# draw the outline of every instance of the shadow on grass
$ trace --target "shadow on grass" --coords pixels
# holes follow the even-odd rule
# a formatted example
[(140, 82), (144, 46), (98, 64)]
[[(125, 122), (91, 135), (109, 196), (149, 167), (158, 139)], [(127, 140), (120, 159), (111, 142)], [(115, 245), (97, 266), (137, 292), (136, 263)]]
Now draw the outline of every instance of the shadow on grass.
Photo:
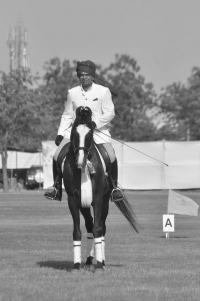
[[(73, 268), (73, 262), (71, 261), (43, 261), (41, 262), (37, 262), (37, 264), (40, 268), (41, 267), (51, 268), (59, 270), (64, 270), (68, 272), (71, 272)], [(109, 264), (105, 266), (109, 268), (113, 267), (115, 268), (122, 267), (124, 266), (122, 264)]]
[(56, 269), (61, 270), (65, 270), (69, 272), (72, 270), (73, 266), (73, 262), (71, 261), (55, 261), (51, 260), (53, 261), (47, 261), (37, 262), (37, 264), (39, 267), (43, 267)]
[[(185, 236), (173, 236), (171, 235), (169, 239), (186, 239), (189, 237)], [(166, 239), (166, 236), (161, 236), (158, 238), (162, 238)]]
[(121, 264), (107, 264), (106, 267), (117, 267), (115, 268), (119, 267), (123, 267), (123, 265)]

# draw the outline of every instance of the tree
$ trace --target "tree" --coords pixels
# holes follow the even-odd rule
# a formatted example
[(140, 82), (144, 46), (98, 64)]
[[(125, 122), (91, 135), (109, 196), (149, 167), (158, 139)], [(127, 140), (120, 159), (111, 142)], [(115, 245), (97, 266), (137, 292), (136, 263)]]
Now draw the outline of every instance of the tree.
[[(163, 92), (158, 98), (159, 112), (163, 119), (163, 127), (159, 130), (162, 130), (164, 138), (165, 138), (167, 134), (166, 130), (168, 129), (168, 136), (172, 140), (199, 140), (200, 136), (200, 76), (200, 68), (193, 68), (192, 73), (188, 81), (187, 87), (180, 83), (174, 83), (171, 85), (167, 86)], [(170, 128), (171, 135), (169, 135), (169, 130)]]
[(119, 92), (117, 98), (113, 100), (117, 111), (120, 115), (120, 118), (116, 117), (112, 122), (112, 126), (111, 131), (114, 138), (131, 141), (142, 141), (153, 140), (154, 135), (156, 128), (152, 121), (153, 117), (153, 111), (155, 94), (152, 84), (146, 84), (144, 78), (140, 75), (138, 73), (140, 69), (137, 64), (136, 60), (127, 55), (116, 55), (114, 63), (111, 63), (109, 67), (102, 70), (101, 75), (107, 78), (107, 79)]
[(7, 75), (1, 72), (0, 97), (0, 151), (2, 158), (3, 181), (4, 185), (4, 189), (7, 193), (8, 189), (7, 166), (7, 150), (8, 146), (14, 146), (16, 147), (34, 145), (38, 147), (40, 146), (41, 136), (39, 126), (43, 117), (44, 111), (44, 102), (48, 100), (40, 96), (37, 89), (34, 88), (34, 78), (29, 72), (22, 70), (17, 70)]
[(192, 70), (192, 74), (188, 80), (188, 85), (189, 95), (188, 99), (189, 105), (189, 111), (188, 113), (186, 126), (187, 130), (187, 135), (189, 136), (190, 140), (200, 140), (200, 68), (196, 67), (195, 66)]
[(47, 129), (46, 135), (47, 139), (55, 139), (60, 121), (61, 115), (63, 113), (64, 107), (67, 97), (68, 90), (73, 87), (78, 85), (79, 81), (76, 74), (75, 67), (75, 61), (71, 64), (69, 60), (64, 60), (62, 63), (59, 58), (54, 58), (49, 61), (45, 63), (44, 67), (45, 73), (44, 78), (44, 84), (40, 88), (42, 93), (48, 98), (51, 105), (52, 112), (51, 119), (52, 126), (51, 131)]

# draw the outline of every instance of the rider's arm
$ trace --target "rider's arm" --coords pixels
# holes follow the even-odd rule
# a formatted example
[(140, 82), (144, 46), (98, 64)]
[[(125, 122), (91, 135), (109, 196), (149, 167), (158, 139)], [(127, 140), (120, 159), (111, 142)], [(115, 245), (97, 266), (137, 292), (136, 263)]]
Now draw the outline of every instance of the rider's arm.
[(105, 93), (102, 96), (102, 103), (101, 107), (102, 111), (102, 115), (97, 118), (96, 118), (95, 122), (98, 129), (101, 128), (111, 122), (115, 115), (114, 105), (112, 99), (111, 93), (109, 89), (106, 89)]
[(61, 117), (60, 125), (58, 131), (58, 135), (66, 136), (65, 135), (65, 131), (71, 126), (73, 117), (73, 105), (68, 92), (67, 99), (67, 100), (65, 104), (65, 108), (63, 113)]

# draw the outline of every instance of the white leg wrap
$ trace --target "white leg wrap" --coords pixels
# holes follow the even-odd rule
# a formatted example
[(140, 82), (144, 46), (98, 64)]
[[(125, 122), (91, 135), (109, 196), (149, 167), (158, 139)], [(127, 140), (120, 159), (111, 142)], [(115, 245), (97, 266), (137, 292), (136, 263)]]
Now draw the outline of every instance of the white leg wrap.
[(81, 263), (81, 241), (74, 241), (74, 263)]
[(100, 262), (102, 262), (102, 239), (101, 237), (99, 238), (94, 238), (95, 248), (96, 260)]
[(86, 257), (90, 256), (94, 257), (94, 244), (93, 233), (87, 233), (86, 249)]
[(106, 261), (105, 260), (105, 237), (102, 236), (101, 238), (102, 240), (102, 260)]

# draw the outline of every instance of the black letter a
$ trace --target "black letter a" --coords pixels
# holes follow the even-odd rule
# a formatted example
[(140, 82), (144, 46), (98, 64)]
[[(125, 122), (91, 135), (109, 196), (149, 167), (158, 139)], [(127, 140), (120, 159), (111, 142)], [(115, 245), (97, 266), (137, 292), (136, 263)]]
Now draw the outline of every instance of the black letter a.
[(169, 225), (172, 227), (172, 225), (169, 218), (168, 218), (166, 222), (165, 227)]

